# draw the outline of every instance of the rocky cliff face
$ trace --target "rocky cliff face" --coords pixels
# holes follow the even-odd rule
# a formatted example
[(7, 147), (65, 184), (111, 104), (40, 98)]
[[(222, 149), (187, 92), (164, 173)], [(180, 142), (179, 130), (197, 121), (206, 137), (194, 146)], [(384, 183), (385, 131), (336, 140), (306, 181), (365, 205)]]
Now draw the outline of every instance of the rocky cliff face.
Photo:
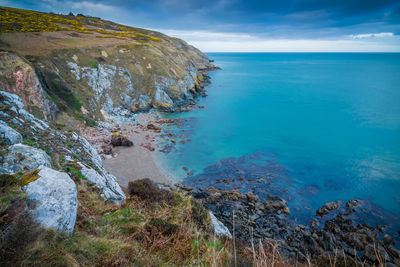
[(16, 93), (21, 97), (24, 104), (28, 109), (31, 112), (37, 116), (48, 120), (55, 119), (57, 108), (53, 102), (48, 99), (36, 75), (34, 68), (26, 60), (21, 57), (11, 53), (1, 52), (0, 55), (0, 88), (12, 93)]
[[(156, 108), (165, 111), (185, 110), (195, 104), (194, 97), (206, 94), (203, 86), (210, 82), (206, 72), (216, 68), (205, 54), (181, 40), (158, 33), (141, 29), (127, 27), (95, 18), (51, 15), (37, 12), (36, 16), (57, 16), (47, 22), (51, 26), (55, 19), (61, 19), (63, 24), (69, 24), (70, 28), (45, 27), (31, 30), (39, 32), (23, 32), (26, 28), (21, 20), (16, 20), (14, 24), (22, 24), (21, 28), (11, 26), (3, 28), (0, 37), (0, 72), (0, 88), (20, 96), (28, 111), (47, 120), (56, 120), (63, 124), (67, 118), (93, 124), (94, 120), (103, 120), (122, 121), (131, 118), (134, 113)], [(9, 12), (24, 14), (24, 11), (14, 9)], [(8, 21), (13, 20), (15, 16), (9, 15)], [(30, 46), (24, 44), (29, 42)]]

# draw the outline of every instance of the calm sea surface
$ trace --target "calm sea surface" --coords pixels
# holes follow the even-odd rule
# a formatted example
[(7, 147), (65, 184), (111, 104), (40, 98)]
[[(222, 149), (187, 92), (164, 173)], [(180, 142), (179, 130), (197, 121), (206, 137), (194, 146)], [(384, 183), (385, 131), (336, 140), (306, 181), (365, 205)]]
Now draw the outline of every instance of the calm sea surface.
[[(194, 185), (238, 188), (245, 193), (251, 190), (259, 194), (261, 198), (270, 193), (278, 194), (287, 199), (293, 217), (300, 221), (304, 221), (326, 202), (335, 200), (364, 199), (370, 201), (372, 212), (384, 221), (390, 219), (399, 230), (400, 200), (400, 54), (348, 54), (326, 53), (210, 53), (209, 55), (222, 70), (210, 73), (212, 83), (208, 88), (208, 97), (201, 99), (199, 104), (206, 107), (185, 113), (173, 114), (166, 116), (187, 119), (180, 128), (172, 128), (168, 130), (177, 135), (177, 145), (169, 152), (161, 155), (163, 167), (181, 181)], [(226, 185), (235, 174), (242, 180)], [(192, 176), (188, 176), (183, 166), (194, 172)], [(187, 138), (192, 140), (182, 145), (178, 141)], [(224, 182), (217, 181), (219, 177), (228, 180)], [(178, 138), (183, 133), (185, 138)]]

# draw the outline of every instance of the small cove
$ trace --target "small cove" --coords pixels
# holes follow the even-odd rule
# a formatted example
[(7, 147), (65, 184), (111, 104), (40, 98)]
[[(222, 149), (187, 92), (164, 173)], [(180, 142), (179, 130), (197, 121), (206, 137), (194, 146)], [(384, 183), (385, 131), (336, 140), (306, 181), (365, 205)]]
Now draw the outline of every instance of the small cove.
[[(176, 143), (169, 152), (160, 154), (162, 166), (180, 182), (195, 186), (238, 189), (244, 192), (253, 191), (262, 198), (269, 194), (279, 195), (288, 201), (292, 218), (300, 223), (307, 223), (311, 215), (326, 202), (336, 200), (363, 199), (369, 201), (370, 207), (365, 213), (365, 218), (374, 224), (386, 223), (394, 231), (400, 230), (400, 104), (400, 54), (300, 53), (212, 53), (208, 55), (223, 69), (210, 73), (212, 83), (208, 88), (208, 97), (200, 99), (199, 104), (206, 106), (186, 113), (170, 114), (166, 118), (183, 118), (180, 127), (170, 127), (166, 130), (176, 136)], [(179, 140), (186, 140), (180, 145)]]

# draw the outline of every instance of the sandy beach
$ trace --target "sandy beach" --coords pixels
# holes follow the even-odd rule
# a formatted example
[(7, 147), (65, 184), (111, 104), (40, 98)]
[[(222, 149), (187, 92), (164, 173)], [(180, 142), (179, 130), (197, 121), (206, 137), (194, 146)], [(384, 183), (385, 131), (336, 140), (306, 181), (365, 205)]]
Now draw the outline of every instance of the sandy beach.
[[(149, 178), (158, 183), (169, 183), (172, 181), (166, 178), (167, 176), (156, 161), (155, 152), (150, 150), (149, 147), (157, 148), (156, 144), (157, 134), (154, 130), (150, 130), (146, 128), (147, 124), (160, 118), (159, 113), (143, 113), (136, 116), (137, 123), (133, 122), (125, 123), (120, 125), (119, 133), (125, 136), (135, 144), (131, 147), (113, 147), (113, 156), (104, 158), (103, 162), (108, 171), (117, 177), (117, 179), (120, 185), (126, 187), (130, 181), (136, 180), (144, 178)], [(143, 147), (147, 145), (148, 147)]]
[(171, 183), (172, 181), (168, 176), (166, 172), (161, 169), (160, 164), (158, 164), (156, 155), (158, 149), (157, 142), (159, 135), (155, 130), (148, 129), (147, 126), (150, 123), (161, 119), (160, 113), (155, 112), (138, 114), (135, 122), (127, 122), (114, 125), (115, 130), (117, 130), (120, 135), (125, 136), (135, 144), (130, 147), (119, 146), (117, 147), (112, 147), (112, 155), (106, 155), (102, 153), (102, 146), (106, 144), (112, 134), (112, 129), (100, 128), (90, 128), (81, 133), (96, 149), (100, 154), (103, 160), (103, 164), (109, 172), (116, 176), (118, 183), (122, 186), (127, 187), (129, 182), (144, 178), (149, 178), (158, 183)]

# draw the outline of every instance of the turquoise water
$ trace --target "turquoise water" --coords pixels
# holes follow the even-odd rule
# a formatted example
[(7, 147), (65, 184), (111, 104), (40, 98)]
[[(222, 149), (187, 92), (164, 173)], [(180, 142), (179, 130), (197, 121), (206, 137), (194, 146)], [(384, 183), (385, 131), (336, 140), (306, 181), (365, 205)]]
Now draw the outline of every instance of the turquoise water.
[(177, 134), (183, 134), (192, 140), (182, 145), (178, 144), (168, 153), (162, 155), (163, 166), (181, 181), (185, 181), (187, 174), (181, 167), (185, 166), (193, 171), (194, 177), (208, 172), (204, 169), (224, 159), (251, 155), (258, 152), (263, 155), (260, 160), (277, 165), (275, 176), (280, 176), (274, 182), (288, 191), (289, 205), (296, 215), (311, 214), (325, 203), (332, 200), (365, 199), (393, 214), (400, 215), (400, 54), (347, 54), (325, 53), (210, 53), (209, 55), (222, 70), (209, 73), (212, 83), (208, 88), (208, 96), (198, 102), (206, 108), (166, 116), (188, 119), (181, 127), (169, 130)]

